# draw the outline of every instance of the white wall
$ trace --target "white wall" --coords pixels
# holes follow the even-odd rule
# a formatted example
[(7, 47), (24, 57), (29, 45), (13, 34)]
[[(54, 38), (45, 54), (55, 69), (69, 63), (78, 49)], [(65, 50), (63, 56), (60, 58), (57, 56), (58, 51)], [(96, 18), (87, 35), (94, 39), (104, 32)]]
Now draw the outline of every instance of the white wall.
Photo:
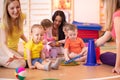
[[(88, 22), (95, 23), (99, 23), (99, 0), (74, 0), (74, 20), (82, 22)], [(0, 0), (0, 9), (2, 9), (3, 1), (4, 0)], [(2, 12), (1, 10), (0, 13), (0, 17), (1, 19)]]
[(86, 22), (95, 23), (99, 23), (99, 0), (74, 0), (74, 20), (81, 22)]

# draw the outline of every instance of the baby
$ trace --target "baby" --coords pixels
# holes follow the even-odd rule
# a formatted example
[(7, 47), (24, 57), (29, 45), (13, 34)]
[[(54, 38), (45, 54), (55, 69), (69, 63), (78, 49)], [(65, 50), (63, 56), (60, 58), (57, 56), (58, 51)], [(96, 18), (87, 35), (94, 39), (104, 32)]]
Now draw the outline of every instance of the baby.
[(43, 52), (42, 54), (43, 46), (44, 46), (42, 41), (43, 39), (43, 35), (44, 31), (42, 26), (38, 24), (36, 24), (32, 26), (31, 31), (31, 37), (32, 39), (28, 41), (25, 45), (24, 54), (24, 58), (26, 61), (27, 66), (25, 67), (29, 67), (31, 69), (35, 69), (35, 68), (44, 70), (49, 71), (50, 71), (51, 67), (53, 69), (58, 69), (60, 63), (60, 59), (58, 57), (54, 63), (50, 62), (52, 61), (44, 62), (44, 60), (45, 56)]
[(46, 58), (57, 58), (58, 53), (57, 48), (56, 49), (57, 44), (54, 37), (52, 35), (52, 26), (53, 26), (52, 22), (48, 19), (43, 19), (41, 22), (41, 24), (45, 32), (44, 35), (44, 43), (45, 47), (44, 45), (44, 50), (43, 50), (46, 55)]
[(78, 61), (85, 61), (87, 56), (86, 57), (87, 51), (87, 50), (83, 41), (81, 38), (77, 37), (77, 32), (78, 34), (77, 29), (77, 27), (75, 25), (71, 24), (69, 24), (65, 25), (70, 27), (67, 29), (67, 39), (65, 40), (65, 44), (64, 48), (65, 48), (64, 52), (64, 56), (66, 61), (70, 60), (70, 59), (75, 57), (79, 55), (82, 55), (82, 57), (75, 60)]

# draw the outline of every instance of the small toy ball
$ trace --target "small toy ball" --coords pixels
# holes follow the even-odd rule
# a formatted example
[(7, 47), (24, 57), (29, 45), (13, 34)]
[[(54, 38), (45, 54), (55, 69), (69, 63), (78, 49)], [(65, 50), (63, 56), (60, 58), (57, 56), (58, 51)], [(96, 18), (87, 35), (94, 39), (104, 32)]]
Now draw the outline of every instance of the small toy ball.
[(16, 70), (15, 74), (17, 78), (17, 79), (22, 80), (24, 80), (26, 77), (26, 69), (23, 67), (18, 67), (20, 68), (16, 68)]

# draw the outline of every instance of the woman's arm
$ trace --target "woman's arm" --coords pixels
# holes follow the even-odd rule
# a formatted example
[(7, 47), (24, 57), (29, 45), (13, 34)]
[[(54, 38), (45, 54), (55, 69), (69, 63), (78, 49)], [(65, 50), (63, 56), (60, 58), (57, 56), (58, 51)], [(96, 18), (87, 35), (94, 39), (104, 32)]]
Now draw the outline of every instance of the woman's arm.
[(28, 40), (23, 33), (21, 36), (21, 39), (25, 41), (26, 42), (28, 42)]
[(1, 46), (1, 47), (4, 51), (6, 55), (7, 54), (9, 57), (13, 58), (14, 55), (7, 46), (7, 36), (5, 30), (6, 29), (0, 29), (0, 38), (1, 42), (0, 40)]
[(14, 55), (16, 54), (16, 52), (8, 48), (7, 43), (7, 35), (5, 31), (5, 30), (0, 28), (0, 41), (1, 47), (5, 54), (5, 55), (9, 57), (9, 58), (6, 63), (6, 65), (9, 65), (13, 60), (18, 59), (22, 59), (22, 57)]
[(102, 45), (111, 38), (111, 32), (110, 31), (106, 31), (104, 35), (95, 41), (95, 44), (97, 47)]
[(116, 60), (115, 69), (114, 67), (113, 72), (119, 73), (120, 75), (120, 17), (115, 17), (114, 20), (114, 25), (116, 37), (116, 51), (117, 53)]

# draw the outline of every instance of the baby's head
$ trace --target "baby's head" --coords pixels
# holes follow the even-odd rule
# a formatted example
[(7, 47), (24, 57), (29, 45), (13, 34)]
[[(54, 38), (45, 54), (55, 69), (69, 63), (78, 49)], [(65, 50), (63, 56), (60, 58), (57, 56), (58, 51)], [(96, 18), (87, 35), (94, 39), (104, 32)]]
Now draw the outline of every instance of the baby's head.
[(45, 31), (45, 32), (49, 31), (53, 24), (49, 19), (43, 19), (41, 22), (41, 24), (43, 28)]
[(38, 24), (34, 24), (31, 28), (31, 33), (32, 39), (34, 43), (39, 43), (43, 38), (44, 31), (42, 26)]
[(77, 32), (78, 34), (77, 29), (77, 27), (75, 25), (71, 24), (67, 24), (68, 27), (67, 32), (67, 37), (68, 35), (69, 39), (73, 39), (72, 40), (77, 38)]
[(70, 25), (71, 24), (67, 23), (63, 26), (63, 31), (66, 37), (67, 37), (67, 32), (70, 26)]

